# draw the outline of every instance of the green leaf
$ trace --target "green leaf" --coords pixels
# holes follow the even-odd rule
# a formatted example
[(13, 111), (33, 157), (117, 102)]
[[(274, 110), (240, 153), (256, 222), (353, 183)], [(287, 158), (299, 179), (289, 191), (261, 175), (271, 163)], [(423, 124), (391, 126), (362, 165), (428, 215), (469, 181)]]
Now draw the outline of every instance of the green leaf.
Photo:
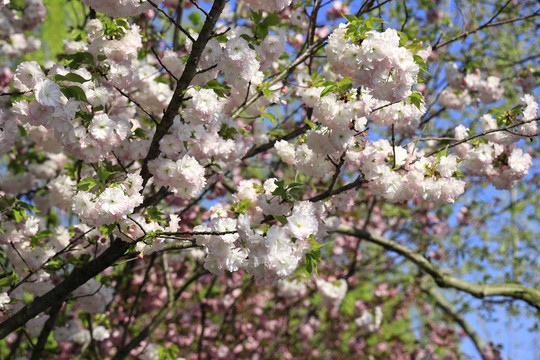
[(188, 16), (188, 19), (192, 22), (193, 26), (198, 27), (201, 23), (201, 18), (199, 13), (195, 11)]
[(304, 272), (305, 270), (306, 279), (308, 279), (310, 274), (314, 271), (318, 278), (318, 274), (317, 257), (311, 252), (312, 253), (308, 253), (305, 255), (306, 259), (306, 264)]
[(79, 101), (89, 103), (86, 96), (85, 92), (78, 86), (71, 86), (67, 87), (61, 87), (61, 90), (64, 95), (69, 99), (69, 98), (73, 98)]
[(308, 119), (305, 119), (304, 121), (311, 129), (315, 130), (317, 126), (316, 124)]
[(234, 139), (234, 134), (238, 134), (238, 130), (233, 127), (230, 127), (223, 123), (221, 128), (219, 132), (218, 133), (224, 140)]
[(228, 40), (227, 36), (225, 35), (227, 34), (222, 34), (214, 37), (218, 42), (222, 43), (226, 43)]
[(12, 209), (11, 212), (14, 218), (16, 223), (19, 223), (22, 219), (26, 219), (28, 215), (27, 214), (25, 210), (21, 209)]
[(31, 240), (37, 240), (55, 235), (56, 235), (54, 232), (48, 229), (46, 229), (30, 237)]
[(141, 128), (138, 128), (134, 130), (133, 133), (134, 136), (143, 139), (147, 139), (147, 136), (145, 131)]
[(61, 268), (63, 264), (59, 261), (51, 261), (46, 265), (46, 269), (50, 271), (54, 271), (59, 269)]
[(448, 145), (444, 148), (445, 149), (441, 151), (436, 154), (436, 159), (437, 157), (438, 162), (440, 162), (440, 160), (443, 156), (446, 157), (448, 156)]
[(404, 45), (408, 43), (409, 38), (408, 37), (404, 32), (398, 31), (397, 32), (400, 36), (401, 38), (400, 45), (404, 46)]
[(262, 18), (262, 10), (260, 10), (257, 12), (254, 11), (250, 9), (250, 17), (251, 19), (255, 24), (259, 24)]
[(240, 34), (240, 37), (247, 41), (249, 43), (255, 41), (256, 39), (246, 34), (242, 34), (241, 36)]
[(312, 234), (310, 237), (310, 242), (312, 251), (318, 251), (319, 257), (320, 255), (320, 249), (329, 244), (331, 242), (329, 242), (322, 244), (318, 243), (314, 238)]
[(103, 225), (98, 228), (104, 235), (106, 237), (107, 237), (113, 233), (115, 231), (116, 227), (116, 222), (113, 223), (108, 225)]
[(64, 59), (69, 61), (67, 65), (72, 70), (80, 68), (83, 64), (95, 66), (93, 55), (87, 52), (79, 52), (79, 53), (63, 56), (63, 60)]
[(268, 119), (272, 124), (276, 125), (277, 123), (276, 119), (274, 114), (270, 113), (262, 113), (263, 117)]
[(131, 29), (129, 24), (125, 19), (117, 18), (115, 21), (118, 26), (122, 27), (127, 30)]
[(277, 24), (281, 23), (281, 19), (282, 20), (275, 12), (273, 13), (271, 13), (266, 16), (262, 23), (262, 26), (268, 27), (277, 25)]
[(77, 189), (79, 190), (86, 191), (86, 192), (90, 190), (96, 186), (99, 185), (99, 182), (95, 179), (91, 177), (89, 177), (80, 181), (77, 185)]
[(28, 5), (25, 0), (12, 0), (8, 3), (9, 8), (15, 10), (19, 11), (23, 11)]
[(241, 202), (233, 204), (231, 208), (234, 213), (243, 214), (247, 212), (248, 207), (251, 207), (255, 205), (248, 200), (250, 199), (245, 199), (241, 201)]
[(74, 73), (69, 73), (65, 75), (61, 75), (57, 74), (53, 76), (55, 76), (55, 80), (60, 81), (66, 81), (82, 83), (89, 81), (90, 81), (90, 79), (86, 79), (79, 75)]
[(203, 86), (203, 88), (212, 89), (218, 96), (219, 97), (226, 98), (225, 92), (228, 92), (230, 89), (226, 87), (219, 83), (219, 81), (214, 79), (210, 81)]
[(338, 90), (338, 86), (335, 84), (331, 84), (333, 85), (328, 85), (321, 93), (321, 97), (323, 97), (329, 94)]
[(17, 204), (22, 208), (26, 209), (33, 212), (39, 212), (39, 210), (33, 205), (31, 205), (19, 200), (17, 200)]
[(277, 187), (272, 193), (272, 195), (279, 196), (284, 200), (287, 200), (287, 192), (284, 186), (284, 181), (282, 180), (278, 181), (276, 181), (275, 184)]
[(286, 225), (288, 222), (288, 220), (284, 217), (286, 216), (274, 215), (272, 216), (277, 219), (282, 225)]
[(424, 98), (423, 97), (420, 93), (414, 92), (408, 97), (408, 100), (411, 104), (415, 105), (420, 111), (421, 104), (425, 102)]
[(504, 112), (504, 109), (503, 109), (499, 107), (492, 107), (494, 108), (490, 108), (488, 111), (489, 114), (496, 114)]
[(145, 219), (148, 221), (153, 221), (162, 224), (166, 224), (166, 222), (164, 218), (164, 213), (159, 208), (155, 207), (149, 207), (146, 211), (144, 215)]
[(14, 273), (10, 275), (2, 278), (0, 278), (0, 289), (4, 287), (10, 286), (18, 281), (18, 277), (16, 273)]
[(418, 55), (413, 55), (414, 61), (418, 64), (421, 69), (422, 70), (428, 74), (431, 75), (427, 69), (427, 67), (423, 59), (423, 58)]
[(106, 183), (106, 182), (109, 178), (111, 176), (117, 173), (117, 171), (111, 172), (107, 170), (104, 166), (100, 165), (98, 168), (97, 173), (98, 177), (102, 183)]
[(344, 14), (340, 12), (341, 15), (348, 21), (352, 23), (353, 22), (358, 20), (358, 18), (356, 16), (348, 14)]

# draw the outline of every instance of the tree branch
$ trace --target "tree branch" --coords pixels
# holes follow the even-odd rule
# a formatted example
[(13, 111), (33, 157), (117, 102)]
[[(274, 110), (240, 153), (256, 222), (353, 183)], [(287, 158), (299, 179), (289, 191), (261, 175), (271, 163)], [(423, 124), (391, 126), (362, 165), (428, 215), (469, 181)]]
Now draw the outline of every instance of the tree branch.
[(173, 96), (162, 118), (162, 120), (157, 126), (147, 155), (143, 163), (141, 171), (141, 176), (143, 179), (143, 190), (151, 176), (148, 167), (148, 162), (158, 157), (160, 153), (159, 146), (161, 139), (165, 136), (172, 125), (175, 116), (176, 116), (184, 98), (184, 93), (196, 74), (196, 70), (202, 53), (212, 35), (212, 32), (226, 4), (227, 0), (215, 0), (211, 10), (201, 30), (197, 39), (193, 44), (192, 49), (183, 72), (177, 83)]
[(537, 121), (540, 121), (540, 117), (526, 121), (522, 121), (505, 127), (495, 129), (487, 130), (482, 132), (457, 141), (451, 144), (443, 146), (425, 155), (425, 157), (429, 157), (436, 154), (441, 151), (452, 148), (456, 146), (467, 142), (476, 138), (484, 136), (496, 132), (507, 131), (512, 128), (529, 123)]
[(151, 0), (147, 0), (147, 2), (151, 4), (155, 9), (166, 17), (170, 22), (174, 24), (176, 29), (182, 32), (190, 41), (195, 42), (195, 40), (188, 31), (185, 30), (177, 21), (170, 17), (167, 13)]
[(463, 38), (465, 38), (470, 35), (483, 29), (484, 28), (497, 26), (515, 22), (524, 20), (540, 15), (540, 11), (537, 11), (531, 14), (519, 17), (500, 21), (496, 22), (491, 22), (498, 14), (498, 13), (487, 22), (480, 26), (471, 30), (467, 31), (448, 40), (440, 44), (435, 44), (432, 49), (434, 51), (444, 46)]
[(488, 360), (484, 355), (484, 352), (486, 345), (480, 336), (465, 318), (462, 313), (457, 310), (445, 297), (436, 290), (434, 286), (428, 278), (426, 276), (420, 280), (420, 287), (423, 292), (430, 296), (439, 308), (452, 317), (455, 322), (462, 328), (472, 341), (481, 356), (483, 360)]
[(126, 358), (131, 350), (132, 350), (139, 345), (139, 343), (152, 333), (166, 318), (169, 312), (172, 310), (174, 303), (189, 286), (196, 280), (203, 275), (207, 273), (206, 271), (202, 271), (197, 273), (185, 282), (181, 288), (175, 294), (173, 302), (167, 301), (167, 303), (153, 318), (150, 324), (146, 327), (134, 338), (125, 346), (119, 349), (113, 358), (113, 360), (117, 360)]
[(124, 255), (125, 251), (129, 248), (130, 244), (121, 240), (117, 240), (97, 258), (82, 266), (77, 268), (61, 283), (41, 297), (36, 297), (33, 302), (25, 306), (16, 313), (0, 324), (0, 339), (4, 338), (12, 332), (24, 325), (27, 321), (33, 318), (50, 307), (59, 303), (63, 302), (70, 293), (97, 275), (110, 266), (118, 259)]
[(49, 313), (49, 317), (45, 323), (40, 333), (36, 344), (33, 349), (31, 356), (31, 360), (38, 360), (42, 358), (42, 353), (45, 347), (48, 338), (50, 334), (53, 329), (55, 322), (63, 304), (63, 302), (59, 302), (52, 307)]
[(473, 296), (481, 299), (485, 297), (498, 296), (506, 296), (524, 301), (538, 310), (540, 310), (540, 291), (518, 284), (506, 283), (508, 284), (492, 284), (480, 285), (454, 277), (437, 268), (423, 256), (408, 248), (396, 242), (380, 236), (371, 233), (365, 230), (361, 230), (350, 226), (340, 225), (337, 232), (343, 234), (357, 237), (397, 253), (403, 256), (415, 264), (434, 279), (438, 286), (453, 288), (468, 293)]

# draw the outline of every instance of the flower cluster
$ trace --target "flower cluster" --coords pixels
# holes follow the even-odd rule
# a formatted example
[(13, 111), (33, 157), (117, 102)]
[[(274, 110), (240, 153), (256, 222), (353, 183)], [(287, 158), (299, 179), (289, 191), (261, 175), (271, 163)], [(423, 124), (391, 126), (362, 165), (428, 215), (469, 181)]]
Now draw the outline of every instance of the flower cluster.
[(241, 215), (236, 219), (217, 217), (211, 220), (208, 224), (195, 227), (194, 232), (218, 233), (231, 232), (225, 235), (196, 235), (197, 244), (205, 246), (208, 252), (205, 262), (205, 267), (210, 271), (217, 274), (227, 271), (235, 271), (243, 269), (253, 276), (258, 284), (271, 284), (292, 274), (296, 269), (304, 256), (311, 248), (310, 240), (322, 235), (323, 231), (320, 230), (315, 207), (310, 202), (299, 202), (287, 218), (287, 224), (282, 227), (272, 225), (264, 231), (260, 229), (253, 229), (250, 217), (246, 214)]
[(149, 168), (154, 176), (154, 181), (156, 185), (169, 186), (175, 195), (181, 198), (187, 199), (195, 197), (202, 189), (206, 183), (205, 172), (203, 167), (191, 156), (187, 155), (175, 161), (169, 159), (161, 158), (156, 159), (149, 163)]
[(328, 40), (328, 45), (325, 49), (329, 61), (335, 72), (345, 77), (350, 78), (354, 87), (366, 87), (374, 97), (392, 102), (406, 99), (412, 93), (411, 88), (416, 82), (420, 68), (414, 59), (411, 51), (400, 45), (400, 38), (396, 30), (389, 28), (382, 32), (378, 32), (373, 30), (366, 33), (366, 38), (362, 40), (361, 44), (352, 43), (352, 39), (346, 35), (346, 24), (340, 24), (339, 28), (333, 31)]
[[(537, 124), (534, 120), (537, 116), (538, 105), (534, 100), (532, 96), (527, 94), (522, 99), (525, 104), (520, 121), (525, 123), (517, 126), (510, 132), (495, 132), (486, 136), (487, 142), (483, 142), (473, 145), (466, 143), (456, 146), (456, 152), (463, 160), (462, 164), (469, 174), (475, 176), (484, 176), (498, 189), (508, 189), (527, 174), (532, 165), (532, 157), (514, 144), (523, 138), (536, 134)], [(480, 120), (482, 130), (487, 131), (499, 128), (497, 121), (491, 114), (486, 114)], [(460, 124), (455, 130), (456, 139), (463, 139), (468, 136), (469, 130)], [(504, 120), (504, 115), (498, 118), (504, 121), (515, 121), (511, 119)]]
[(268, 1), (262, 0), (247, 0), (246, 3), (251, 7), (255, 9), (262, 10), (269, 12), (278, 11), (282, 10), (286, 7), (290, 5), (292, 0), (266, 0)]
[(499, 78), (495, 76), (490, 76), (486, 79), (482, 79), (479, 69), (476, 72), (463, 75), (459, 69), (458, 65), (453, 62), (445, 64), (445, 72), (446, 80), (451, 89), (444, 89), (439, 96), (438, 101), (442, 106), (452, 109), (460, 109), (468, 105), (476, 98), (485, 104), (493, 103), (499, 100), (504, 93), (504, 89), (501, 87)]
[(393, 146), (386, 140), (382, 139), (374, 142), (368, 142), (361, 148), (353, 148), (347, 154), (348, 159), (359, 166), (367, 182), (367, 186), (375, 193), (393, 202), (405, 202), (414, 198), (418, 198), (437, 203), (454, 202), (456, 198), (465, 191), (465, 182), (454, 177), (458, 168), (456, 155), (442, 156), (438, 159), (434, 157), (422, 157), (415, 151), (414, 147), (404, 148), (400, 146)]
[[(25, 33), (34, 29), (45, 20), (45, 16), (48, 12), (42, 0), (22, 0), (18, 2), (17, 7), (10, 5), (9, 1), (6, 3), (0, 2), (0, 11), (2, 15), (0, 18), (0, 53), (12, 57), (18, 57), (26, 53), (37, 51), (41, 46), (41, 41), (32, 35), (26, 36)], [(19, 12), (21, 5), (24, 10)], [(0, 91), (2, 86), (0, 84)]]
[[(132, 16), (137, 15), (152, 9), (152, 6), (147, 2), (136, 0), (119, 0), (115, 1), (101, 0), (84, 0), (85, 5), (90, 7), (98, 11), (114, 18)], [(164, 0), (156, 0), (153, 2), (157, 5), (159, 4)]]
[(101, 225), (111, 224), (117, 221), (121, 221), (126, 219), (127, 215), (132, 213), (135, 207), (141, 204), (143, 200), (142, 196), (139, 192), (142, 188), (142, 178), (137, 174), (129, 174), (125, 181), (116, 183), (112, 186), (108, 187), (96, 194), (85, 191), (79, 191), (73, 196), (72, 203), (73, 211), (87, 224), (96, 226)]

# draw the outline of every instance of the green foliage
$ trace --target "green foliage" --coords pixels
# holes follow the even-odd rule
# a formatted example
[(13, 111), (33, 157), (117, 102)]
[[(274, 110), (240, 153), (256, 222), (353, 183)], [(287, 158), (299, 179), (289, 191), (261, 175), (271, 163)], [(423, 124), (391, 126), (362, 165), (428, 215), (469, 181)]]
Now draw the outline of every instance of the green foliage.
[(83, 89), (82, 89), (78, 86), (73, 85), (75, 86), (61, 86), (61, 91), (69, 100), (69, 98), (73, 98), (78, 101), (89, 103), (89, 102)]
[(95, 179), (91, 177), (87, 177), (89, 178), (82, 179), (77, 185), (77, 189), (79, 190), (88, 192), (89, 191), (95, 187), (99, 185), (99, 182)]
[(233, 127), (229, 127), (227, 124), (223, 123), (219, 132), (218, 133), (222, 138), (227, 140), (230, 139), (234, 139), (234, 134), (238, 134), (238, 133), (237, 129)]
[(277, 121), (275, 115), (271, 113), (265, 112), (266, 113), (262, 113), (262, 116), (270, 121), (273, 125), (277, 125)]
[(106, 183), (114, 174), (118, 173), (118, 171), (109, 171), (106, 166), (105, 166), (102, 164), (100, 164), (97, 170), (97, 173), (98, 177), (102, 183)]
[(73, 70), (79, 69), (83, 64), (86, 65), (90, 65), (95, 66), (95, 62), (93, 57), (91, 53), (85, 52), (78, 52), (78, 53), (67, 55), (63, 55), (61, 56), (62, 60), (66, 61), (66, 66)]
[(413, 92), (407, 99), (409, 103), (413, 104), (414, 105), (420, 110), (421, 110), (421, 103), (422, 105), (425, 101), (425, 100), (421, 94), (417, 92)]
[(427, 69), (427, 67), (422, 57), (418, 55), (413, 55), (414, 60), (420, 68), (423, 71), (430, 75), (431, 75)]
[(250, 199), (245, 199), (238, 203), (234, 203), (231, 207), (232, 212), (235, 214), (243, 214), (247, 212), (249, 207), (255, 206), (256, 205), (252, 203), (248, 200)]
[(318, 272), (318, 262), (322, 261), (321, 254), (321, 248), (327, 245), (329, 243), (319, 244), (314, 238), (312, 234), (310, 237), (311, 251), (305, 255), (305, 264), (304, 273), (307, 281), (312, 272), (314, 272), (318, 278), (319, 277)]
[(31, 242), (33, 246), (38, 246), (39, 242), (39, 240), (46, 238), (48, 238), (56, 234), (52, 231), (48, 229), (45, 229), (30, 237), (30, 242)]
[(282, 201), (287, 202), (291, 204), (296, 200), (300, 199), (301, 188), (304, 184), (296, 183), (292, 183), (286, 186), (284, 180), (280, 180), (273, 183), (278, 187), (272, 191), (272, 195), (280, 197)]
[(8, 287), (14, 284), (18, 281), (18, 276), (17, 274), (13, 272), (12, 274), (0, 277), (0, 289), (6, 287)]
[(361, 17), (359, 18), (353, 15), (349, 15), (341, 14), (349, 23), (347, 26), (346, 35), (351, 39), (353, 44), (361, 44), (363, 40), (367, 37), (366, 33), (371, 30), (380, 30), (381, 26), (374, 24), (378, 24), (387, 23), (383, 19), (372, 17), (371, 16), (365, 19)]
[(112, 19), (108, 17), (99, 15), (99, 17), (103, 24), (104, 31), (104, 35), (109, 38), (118, 39), (125, 35), (130, 26), (126, 18), (122, 18)]
[(154, 206), (146, 208), (144, 213), (143, 216), (147, 222), (156, 222), (160, 224), (165, 225), (168, 223), (165, 219), (165, 215), (162, 210)]
[(255, 38), (247, 37), (242, 36), (249, 42), (254, 42), (258, 45), (268, 34), (270, 28), (277, 25), (281, 23), (281, 19), (276, 12), (270, 13), (263, 17), (263, 10), (256, 11), (250, 10), (251, 19), (255, 24), (253, 31)]
[(336, 92), (341, 96), (346, 96), (346, 95), (352, 87), (352, 84), (350, 79), (349, 78), (345, 78), (338, 82), (326, 81), (321, 84), (326, 87), (324, 89), (321, 93), (321, 97), (323, 97), (331, 93)]
[(56, 81), (65, 81), (83, 83), (84, 83), (91, 80), (90, 79), (86, 79), (79, 75), (74, 73), (69, 73), (65, 75), (62, 75), (58, 74), (54, 75)]
[(208, 82), (201, 88), (211, 89), (219, 96), (217, 97), (226, 98), (227, 98), (226, 93), (230, 92), (230, 89), (220, 84), (218, 80), (212, 80)]
[(523, 104), (518, 104), (510, 109), (506, 110), (500, 107), (494, 107), (489, 109), (488, 113), (494, 115), (497, 121), (497, 127), (505, 127), (513, 124), (518, 122), (523, 114)]

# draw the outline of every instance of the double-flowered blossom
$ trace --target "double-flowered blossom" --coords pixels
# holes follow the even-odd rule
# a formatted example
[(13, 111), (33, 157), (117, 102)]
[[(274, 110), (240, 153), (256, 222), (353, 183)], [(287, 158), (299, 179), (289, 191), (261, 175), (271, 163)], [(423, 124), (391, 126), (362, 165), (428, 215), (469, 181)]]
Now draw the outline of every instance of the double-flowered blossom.
[(246, 3), (251, 7), (255, 9), (262, 10), (269, 12), (280, 11), (291, 4), (292, 0), (246, 0)]
[(138, 193), (142, 187), (142, 178), (137, 174), (131, 174), (122, 182), (116, 183), (112, 186), (106, 188), (101, 192), (97, 194), (85, 191), (79, 191), (73, 196), (72, 203), (72, 209), (86, 224), (93, 225), (100, 225), (111, 224), (117, 221), (121, 221), (126, 220), (127, 216), (132, 213), (134, 208), (142, 203), (143, 197)]
[(364, 310), (359, 317), (355, 319), (355, 324), (361, 332), (368, 332), (370, 333), (375, 331), (380, 328), (382, 321), (383, 315), (381, 307), (377, 306), (374, 311)]
[(477, 99), (485, 104), (489, 104), (498, 101), (504, 93), (504, 88), (501, 86), (499, 77), (494, 76), (490, 76), (485, 79), (482, 78), (479, 69), (475, 72), (464, 75), (460, 70), (457, 64), (453, 62), (449, 62), (444, 67), (446, 80), (450, 88), (444, 89), (440, 94), (438, 98), (438, 103), (447, 108), (458, 110), (470, 104), (473, 100)]
[(0, 54), (12, 57), (18, 57), (37, 50), (41, 47), (41, 41), (32, 35), (25, 35), (44, 21), (47, 13), (47, 9), (42, 0), (23, 0), (15, 2), (11, 4), (9, 0), (0, 0), (0, 10), (2, 14), (0, 17)]
[(457, 159), (453, 156), (437, 158), (433, 157), (420, 157), (413, 147), (404, 148), (400, 146), (392, 146), (385, 138), (374, 142), (368, 142), (361, 148), (353, 148), (346, 154), (349, 161), (359, 166), (367, 181), (367, 186), (375, 193), (393, 202), (405, 202), (414, 198), (418, 198), (437, 203), (453, 202), (465, 191), (465, 182), (454, 177), (457, 167)]
[[(252, 35), (250, 30), (246, 28), (238, 28), (235, 34), (234, 31), (230, 38), (224, 45), (223, 57), (219, 61), (218, 66), (224, 77), (227, 82), (234, 87), (247, 88), (247, 84), (251, 82), (254, 86), (262, 81), (262, 73), (259, 72), (260, 64), (257, 58), (257, 52), (249, 47), (249, 43), (239, 35), (245, 34)], [(235, 35), (236, 37), (231, 37)]]
[[(538, 106), (531, 95), (527, 94), (522, 97), (524, 107), (520, 121), (525, 123), (516, 127), (509, 133), (500, 131), (486, 135), (487, 143), (479, 143), (474, 146), (470, 144), (461, 144), (456, 147), (456, 153), (463, 158), (462, 164), (469, 174), (475, 176), (484, 176), (498, 189), (508, 189), (527, 174), (532, 165), (532, 157), (516, 146), (517, 142), (523, 138), (536, 134), (537, 128), (536, 118)], [(479, 119), (482, 130), (487, 131), (501, 127), (491, 114), (486, 114)], [(469, 134), (469, 130), (460, 124), (455, 130), (455, 139), (465, 139)]]
[[(208, 253), (204, 266), (210, 271), (217, 274), (227, 271), (235, 271), (243, 269), (253, 276), (258, 284), (272, 284), (293, 274), (306, 253), (311, 249), (310, 238), (316, 238), (324, 233), (318, 220), (319, 212), (311, 202), (299, 202), (287, 217), (287, 224), (283, 226), (272, 225), (264, 232), (251, 228), (252, 224), (249, 213), (243, 214), (236, 219), (217, 217), (213, 219), (207, 224), (195, 227), (193, 232), (203, 232), (216, 233), (216, 235), (196, 235), (197, 244), (202, 245), (207, 249)], [(256, 189), (251, 185), (247, 183), (243, 186)], [(254, 190), (251, 196), (254, 199), (257, 195)], [(220, 235), (224, 232), (233, 232), (232, 234)], [(242, 197), (249, 198), (249, 194)]]
[(346, 279), (340, 279), (333, 282), (320, 279), (316, 280), (317, 287), (324, 301), (329, 305), (334, 307), (338, 307), (343, 301), (347, 292), (348, 286)]
[(154, 177), (154, 181), (156, 185), (169, 186), (172, 192), (177, 196), (181, 198), (188, 199), (195, 197), (202, 189), (206, 185), (205, 171), (203, 166), (201, 166), (197, 160), (191, 156), (186, 155), (176, 161), (163, 158), (156, 159), (149, 163), (149, 168)]
[(79, 298), (79, 302), (83, 311), (90, 314), (97, 314), (103, 312), (108, 304), (112, 301), (114, 292), (113, 288), (101, 284), (94, 279), (91, 279), (78, 288), (73, 293), (74, 296)]
[[(152, 9), (151, 4), (145, 1), (133, 0), (84, 0), (85, 5), (89, 6), (97, 11), (116, 18), (120, 17), (124, 17), (137, 15)], [(160, 4), (163, 0), (154, 0), (153, 2), (156, 4)]]
[(373, 30), (366, 33), (366, 38), (359, 44), (355, 44), (346, 34), (346, 24), (340, 24), (339, 28), (335, 29), (328, 39), (328, 45), (325, 49), (329, 61), (335, 72), (345, 77), (350, 78), (354, 87), (366, 87), (374, 97), (392, 102), (406, 99), (412, 93), (411, 88), (416, 82), (420, 68), (415, 61), (411, 51), (400, 46), (400, 38), (396, 30), (389, 28), (382, 32), (378, 32)]

